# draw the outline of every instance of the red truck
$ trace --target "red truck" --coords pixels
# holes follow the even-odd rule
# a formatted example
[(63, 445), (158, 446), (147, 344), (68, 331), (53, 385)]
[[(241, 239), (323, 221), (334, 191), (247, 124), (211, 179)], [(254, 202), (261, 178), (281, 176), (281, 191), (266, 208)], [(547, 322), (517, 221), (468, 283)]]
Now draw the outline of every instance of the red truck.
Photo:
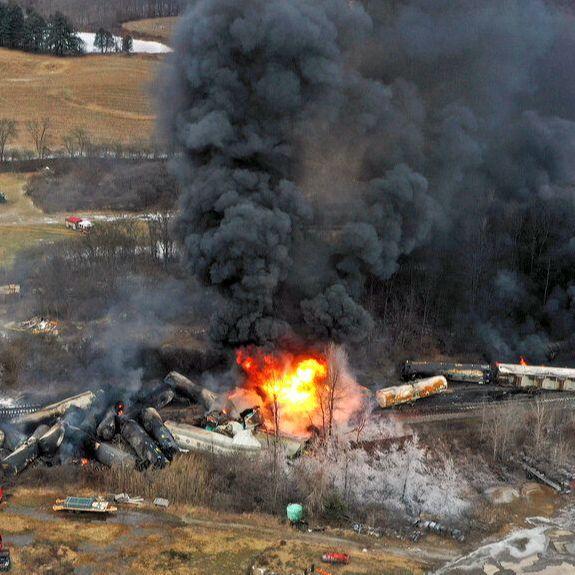
[(350, 556), (345, 553), (341, 553), (334, 552), (328, 553), (323, 554), (322, 558), (322, 562), (336, 565), (338, 564), (347, 565), (350, 560)]

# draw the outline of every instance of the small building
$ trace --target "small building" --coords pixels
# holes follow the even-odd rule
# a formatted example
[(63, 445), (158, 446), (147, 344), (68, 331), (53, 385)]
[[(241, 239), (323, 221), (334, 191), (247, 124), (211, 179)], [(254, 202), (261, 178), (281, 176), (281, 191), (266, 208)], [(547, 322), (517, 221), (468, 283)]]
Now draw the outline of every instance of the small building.
[(65, 219), (65, 224), (67, 228), (79, 231), (87, 231), (92, 228), (92, 224), (89, 220), (75, 216), (70, 216)]

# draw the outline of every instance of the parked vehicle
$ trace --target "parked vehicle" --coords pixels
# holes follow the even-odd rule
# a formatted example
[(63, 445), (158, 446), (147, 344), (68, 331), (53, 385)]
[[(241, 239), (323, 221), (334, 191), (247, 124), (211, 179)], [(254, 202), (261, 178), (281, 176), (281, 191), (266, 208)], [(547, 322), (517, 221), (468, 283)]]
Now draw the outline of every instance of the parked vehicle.
[(0, 534), (0, 572), (8, 572), (11, 567), (11, 560), (10, 553), (9, 549), (4, 548), (2, 538)]

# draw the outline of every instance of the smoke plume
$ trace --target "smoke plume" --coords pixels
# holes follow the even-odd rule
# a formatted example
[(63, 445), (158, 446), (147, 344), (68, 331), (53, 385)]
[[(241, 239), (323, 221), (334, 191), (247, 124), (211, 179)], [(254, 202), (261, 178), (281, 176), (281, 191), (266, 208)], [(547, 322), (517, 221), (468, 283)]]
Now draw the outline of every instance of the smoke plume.
[(572, 54), (575, 44), (571, 17), (540, 0), (435, 1), (417, 0), (194, 0), (180, 22), (163, 102), (165, 125), (182, 156), (176, 169), (184, 188), (179, 229), (190, 271), (223, 294), (227, 304), (214, 320), (213, 337), (231, 344), (274, 341), (292, 333), (341, 341), (362, 341), (378, 316), (366, 308), (366, 287), (375, 293), (409, 264), (429, 287), (442, 322), (449, 327), (463, 318), (487, 355), (512, 356), (526, 346), (540, 355), (551, 340), (566, 339), (573, 325), (575, 197), (575, 116)]

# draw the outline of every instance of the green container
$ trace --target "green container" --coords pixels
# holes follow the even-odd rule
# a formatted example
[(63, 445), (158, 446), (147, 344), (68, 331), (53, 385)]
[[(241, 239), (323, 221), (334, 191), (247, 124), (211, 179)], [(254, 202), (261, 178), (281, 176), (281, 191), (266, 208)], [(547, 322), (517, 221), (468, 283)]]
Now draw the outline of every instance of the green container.
[(304, 514), (304, 510), (303, 505), (297, 503), (293, 503), (288, 505), (286, 509), (287, 515), (288, 520), (292, 523), (298, 523), (302, 521)]

